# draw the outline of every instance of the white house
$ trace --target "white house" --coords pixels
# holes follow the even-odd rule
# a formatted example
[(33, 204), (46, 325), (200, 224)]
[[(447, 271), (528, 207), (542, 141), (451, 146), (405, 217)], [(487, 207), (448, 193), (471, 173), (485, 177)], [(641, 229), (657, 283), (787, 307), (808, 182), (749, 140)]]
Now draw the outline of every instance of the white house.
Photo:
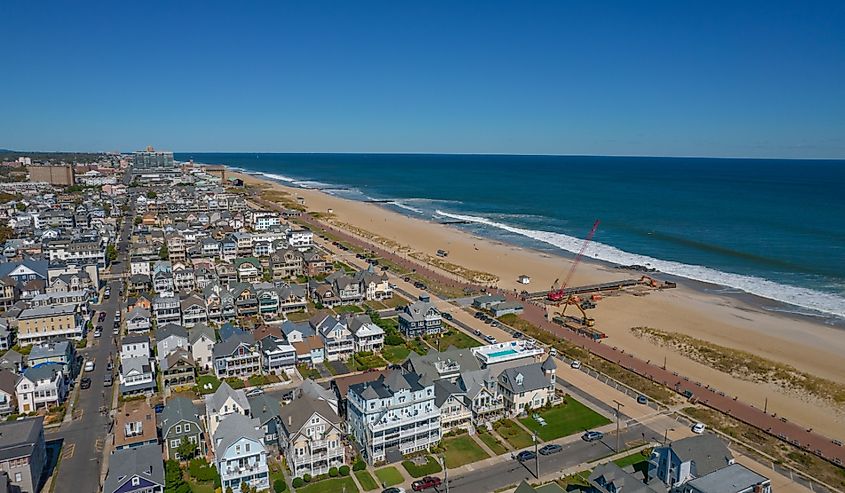
[(347, 320), (348, 329), (352, 332), (354, 340), (354, 352), (360, 352), (364, 351), (373, 352), (377, 352), (381, 350), (384, 344), (385, 333), (383, 329), (374, 323), (368, 315), (359, 315), (357, 316), (350, 316)]
[(148, 309), (141, 306), (137, 306), (132, 310), (131, 310), (127, 316), (126, 321), (127, 331), (131, 333), (134, 332), (145, 332), (150, 330), (151, 326), (151, 315)]
[(240, 414), (246, 416), (250, 416), (250, 406), (243, 390), (234, 390), (224, 381), (214, 393), (205, 397), (206, 416), (205, 414), (206, 427), (210, 435), (214, 436), (216, 430), (224, 418), (232, 414)]
[(328, 473), (330, 468), (343, 465), (345, 456), (342, 442), (343, 434), (340, 418), (326, 401), (313, 398), (303, 392), (296, 399), (281, 408), (279, 434), (280, 446), (294, 477), (302, 477), (305, 473), (314, 476)]
[(123, 337), (121, 340), (120, 359), (125, 360), (131, 358), (136, 358), (140, 357), (145, 358), (150, 358), (150, 341), (148, 335), (132, 334)]
[(349, 358), (355, 351), (355, 342), (351, 332), (345, 322), (332, 316), (327, 316), (324, 314), (318, 314), (310, 320), (312, 326), (317, 334), (322, 338), (324, 345), (325, 358), (330, 361), (345, 360)]
[(221, 479), (221, 487), (225, 490), (231, 489), (232, 493), (241, 493), (241, 483), (247, 483), (250, 487), (260, 491), (269, 489), (269, 472), (267, 464), (267, 452), (263, 442), (263, 432), (259, 430), (260, 424), (259, 420), (250, 418), (241, 414), (230, 414), (224, 418), (217, 428), (213, 435), (214, 460)]
[(208, 371), (212, 369), (213, 365), (213, 349), (216, 342), (215, 330), (203, 323), (198, 323), (188, 330), (188, 341), (191, 356), (202, 371)]
[(289, 245), (293, 248), (303, 251), (307, 250), (313, 246), (313, 232), (306, 228), (295, 229), (288, 232), (287, 240)]
[(41, 408), (45, 408), (61, 404), (66, 399), (67, 389), (61, 363), (45, 363), (34, 367), (26, 368), (15, 386), (15, 390), (19, 413), (29, 413)]
[(178, 348), (189, 349), (188, 340), (188, 333), (181, 325), (172, 324), (160, 325), (155, 332), (156, 344), (156, 352), (157, 358), (160, 364), (168, 354)]
[(156, 388), (155, 372), (155, 368), (149, 357), (138, 356), (140, 357), (132, 357), (121, 360), (119, 379), (120, 383), (120, 390), (123, 395), (154, 392)]

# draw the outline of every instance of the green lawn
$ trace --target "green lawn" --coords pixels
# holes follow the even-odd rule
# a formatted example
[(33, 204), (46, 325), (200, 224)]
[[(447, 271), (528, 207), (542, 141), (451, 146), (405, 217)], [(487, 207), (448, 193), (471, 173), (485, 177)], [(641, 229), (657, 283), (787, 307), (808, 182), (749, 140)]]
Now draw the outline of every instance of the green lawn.
[(390, 308), (394, 308), (398, 306), (404, 306), (408, 304), (408, 300), (397, 294), (393, 294), (392, 298), (381, 300), (381, 303)]
[(453, 346), (459, 349), (482, 346), (480, 342), (461, 331), (454, 328), (451, 328), (439, 335), (426, 335), (425, 340), (433, 347), (438, 349), (438, 343), (441, 351)]
[(528, 428), (536, 432), (543, 441), (547, 441), (577, 433), (610, 423), (610, 420), (592, 410), (568, 395), (565, 404), (556, 405), (548, 410), (537, 412), (546, 422), (547, 426), (542, 426), (532, 417), (533, 411), (528, 417), (520, 419), (521, 423)]
[(300, 488), (295, 489), (297, 493), (336, 493), (344, 491), (347, 493), (359, 493), (359, 491), (351, 477), (345, 477), (343, 478), (336, 478), (328, 479), (312, 483)]
[(235, 390), (244, 388), (245, 386), (244, 380), (240, 378), (233, 377), (229, 377), (225, 379), (225, 380), (233, 390), (234, 388)]
[[(209, 394), (215, 392), (221, 383), (215, 376), (211, 375), (200, 375), (197, 379), (197, 392), (200, 394)], [(211, 383), (212, 387), (210, 390), (203, 387), (209, 383)]]
[(321, 378), (320, 374), (315, 368), (310, 368), (306, 365), (302, 364), (296, 366), (303, 379), (307, 379), (310, 378), (314, 380)]
[(386, 309), (387, 307), (381, 301), (375, 300), (369, 300), (364, 303), (364, 305), (376, 311)]
[(515, 449), (521, 449), (529, 446), (533, 444), (532, 438), (524, 429), (520, 427), (513, 421), (509, 419), (503, 419), (493, 424), (493, 426), (497, 433), (501, 436)]
[(279, 382), (279, 377), (275, 375), (271, 374), (267, 375), (260, 375), (256, 374), (249, 377), (248, 379), (250, 386), (261, 386), (273, 383)]
[(403, 475), (393, 466), (389, 466), (382, 468), (375, 471), (375, 474), (379, 481), (387, 487), (403, 483), (404, 479)]
[(643, 454), (643, 452), (650, 452), (650, 448), (643, 451), (634, 453), (633, 453), (625, 457), (623, 457), (614, 461), (615, 464), (622, 468), (629, 466), (633, 466), (634, 471), (644, 474), (647, 473), (648, 467), (648, 456)]
[(415, 478), (419, 478), (441, 472), (442, 468), (439, 462), (433, 456), (424, 456), (428, 462), (423, 465), (418, 465), (410, 460), (403, 461), (402, 465), (411, 476)]
[(447, 468), (456, 468), (466, 464), (489, 458), (489, 456), (468, 434), (443, 440), (442, 445), (445, 450), (444, 455)]
[(379, 487), (375, 480), (369, 472), (365, 470), (355, 471), (354, 473), (362, 487), (365, 491), (369, 491), (378, 489)]
[(410, 351), (404, 344), (399, 346), (384, 346), (382, 351), (382, 355), (385, 359), (391, 363), (398, 364), (404, 362), (407, 358)]
[(499, 455), (503, 454), (507, 452), (507, 448), (499, 442), (499, 440), (488, 432), (481, 430), (477, 432), (478, 437), (496, 454)]
[(308, 320), (313, 314), (303, 311), (289, 313), (285, 314), (287, 319), (293, 322), (299, 322)]
[(215, 491), (214, 482), (200, 482), (196, 481), (189, 477), (186, 477), (186, 481), (190, 487), (191, 493), (214, 493)]
[(389, 364), (382, 357), (377, 354), (369, 353), (356, 353), (353, 358), (347, 362), (348, 366), (354, 371), (361, 371), (373, 368), (379, 368), (387, 366)]
[(429, 347), (423, 340), (412, 339), (412, 340), (407, 341), (406, 346), (411, 350), (415, 351), (418, 355), (424, 355), (428, 353)]
[(364, 310), (360, 307), (355, 305), (340, 305), (342, 306), (337, 306), (333, 308), (334, 312), (338, 314), (338, 315), (343, 314), (352, 313), (356, 314), (359, 313), (363, 313)]

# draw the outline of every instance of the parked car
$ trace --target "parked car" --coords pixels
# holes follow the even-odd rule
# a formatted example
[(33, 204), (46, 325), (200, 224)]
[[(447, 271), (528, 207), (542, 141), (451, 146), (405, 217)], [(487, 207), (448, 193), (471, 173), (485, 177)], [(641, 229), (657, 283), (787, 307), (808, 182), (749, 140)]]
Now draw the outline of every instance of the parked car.
[(703, 434), (706, 428), (706, 424), (698, 422), (700, 423), (695, 423), (691, 428), (691, 432), (698, 434)]
[(82, 389), (86, 389), (90, 388), (91, 384), (91, 379), (87, 377), (83, 377), (80, 382), (80, 388)]
[(604, 436), (603, 432), (595, 431), (588, 431), (581, 436), (583, 441), (590, 442), (601, 440)]
[(383, 493), (406, 493), (404, 488), (398, 487), (391, 487), (389, 488), (385, 489), (381, 492)]
[(519, 339), (523, 337), (523, 335), (521, 332), (517, 331), (516, 331), (512, 334), (515, 339)]
[(639, 404), (646, 405), (648, 404), (648, 398), (645, 396), (641, 394), (637, 396), (637, 401)]
[(104, 321), (105, 317), (106, 317), (106, 313), (104, 312), (99, 312), (98, 321), (100, 322)]
[(246, 397), (252, 397), (264, 394), (263, 390), (259, 388), (255, 388), (248, 390), (245, 394)]
[(576, 370), (581, 368), (581, 362), (577, 360), (573, 361), (572, 362), (570, 365), (572, 369), (576, 369)]
[(93, 371), (95, 367), (95, 362), (93, 361), (87, 361), (84, 366), (84, 371), (89, 372)]
[(532, 451), (525, 450), (516, 455), (516, 459), (521, 462), (530, 461), (528, 460), (533, 460), (536, 458), (536, 454)]
[(442, 482), (440, 478), (431, 476), (427, 476), (419, 480), (415, 481), (411, 484), (413, 491), (421, 491), (432, 488), (436, 488), (440, 486)]
[(442, 313), (442, 318), (443, 318), (450, 321), (454, 318), (453, 317), (450, 313), (446, 312), (447, 313)]
[(98, 329), (94, 331), (94, 338), (100, 338), (102, 334), (102, 331)]
[(112, 386), (113, 382), (113, 377), (111, 373), (106, 373), (104, 377), (104, 381), (103, 383), (104, 387), (108, 387)]
[(479, 330), (478, 329), (474, 330), (474, 335), (479, 336), (483, 335), (481, 334), (483, 333)]
[(107, 365), (107, 371), (112, 371), (113, 369), (113, 364), (110, 360)]
[(486, 335), (482, 338), (489, 344), (496, 344), (497, 341), (495, 337), (488, 335)]
[(543, 455), (551, 455), (562, 451), (562, 446), (557, 444), (548, 444), (539, 449), (539, 453)]
[(154, 406), (154, 410), (156, 414), (158, 414), (162, 413), (164, 409), (164, 405), (160, 403)]

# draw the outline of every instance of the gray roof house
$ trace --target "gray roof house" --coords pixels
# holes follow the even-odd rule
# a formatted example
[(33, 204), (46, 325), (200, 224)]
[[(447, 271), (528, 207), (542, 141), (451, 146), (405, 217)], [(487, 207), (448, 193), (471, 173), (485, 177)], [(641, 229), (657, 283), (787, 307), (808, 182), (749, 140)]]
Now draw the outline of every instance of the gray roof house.
[(160, 447), (156, 444), (148, 444), (142, 446), (115, 451), (109, 458), (109, 467), (103, 488), (103, 493), (123, 493), (140, 492), (159, 493), (163, 492), (165, 483), (163, 462)]
[(755, 472), (740, 464), (733, 464), (687, 482), (683, 486), (683, 491), (692, 493), (771, 493), (772, 487), (770, 479)]
[(661, 493), (659, 489), (654, 488), (648, 484), (644, 483), (642, 479), (631, 473), (625, 471), (613, 462), (608, 462), (597, 466), (590, 475), (588, 479), (591, 485), (591, 493), (615, 493), (619, 492), (630, 493)]
[[(38, 417), (0, 423), (0, 469), (10, 472), (11, 483), (19, 487), (23, 492), (32, 493), (39, 491), (42, 473), (47, 459), (43, 425), (43, 417)], [(24, 464), (17, 466), (12, 466), (11, 461)], [(18, 472), (21, 478), (16, 477)]]
[(548, 358), (545, 362), (530, 364), (503, 370), (498, 377), (499, 390), (504, 399), (506, 410), (512, 414), (520, 414), (530, 408), (536, 409), (550, 403), (554, 395), (554, 390), (556, 366), (552, 359)]
[(205, 441), (200, 416), (200, 412), (190, 399), (182, 397), (176, 397), (168, 400), (168, 401), (159, 417), (159, 426), (164, 447), (165, 454), (168, 459), (179, 459), (176, 451), (183, 437), (197, 444), (200, 449), (200, 453), (204, 455)]
[(666, 446), (655, 447), (649, 460), (648, 476), (649, 480), (656, 478), (663, 482), (669, 488), (677, 487), (692, 479), (702, 477), (734, 463), (733, 457), (727, 446), (717, 436), (710, 434), (703, 434), (675, 441)]

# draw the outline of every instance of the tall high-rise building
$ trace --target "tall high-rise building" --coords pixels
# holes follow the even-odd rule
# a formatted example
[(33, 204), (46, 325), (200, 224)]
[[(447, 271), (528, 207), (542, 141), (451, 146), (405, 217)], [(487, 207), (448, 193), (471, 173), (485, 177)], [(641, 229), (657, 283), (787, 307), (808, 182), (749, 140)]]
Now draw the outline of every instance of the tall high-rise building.
[(136, 170), (159, 169), (172, 169), (175, 167), (173, 153), (166, 151), (156, 151), (152, 146), (147, 146), (146, 150), (134, 152), (134, 167)]

